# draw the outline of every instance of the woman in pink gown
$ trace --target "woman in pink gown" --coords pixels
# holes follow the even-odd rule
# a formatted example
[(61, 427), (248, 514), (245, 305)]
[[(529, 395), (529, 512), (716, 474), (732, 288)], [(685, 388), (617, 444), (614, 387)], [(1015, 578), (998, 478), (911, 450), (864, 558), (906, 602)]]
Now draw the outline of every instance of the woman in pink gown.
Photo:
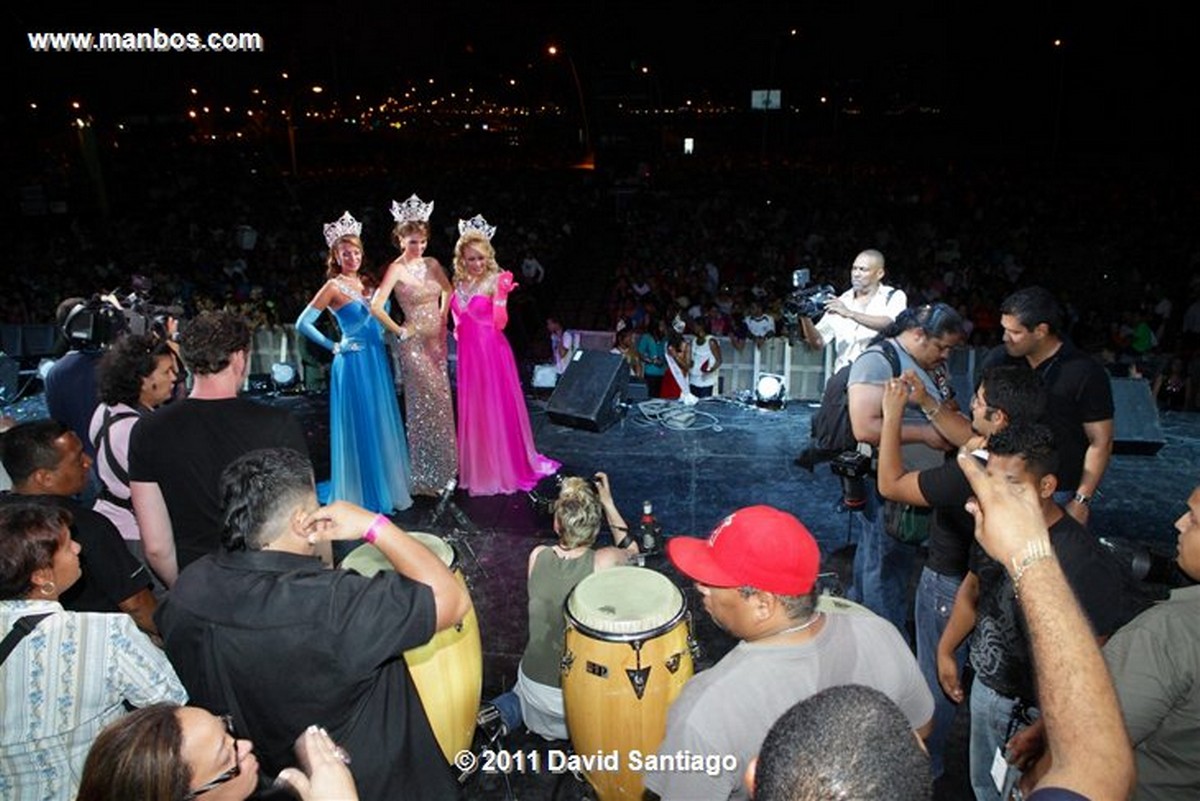
[(457, 346), (457, 369), (458, 453), (460, 484), (472, 495), (505, 494), (532, 489), (540, 479), (556, 472), (560, 464), (537, 453), (513, 354), (503, 330), (507, 322), (507, 296), (515, 286), (511, 272), (498, 270), (490, 240), (496, 229), (478, 216), (459, 223), (460, 238), (455, 249), (454, 292), (450, 303)]

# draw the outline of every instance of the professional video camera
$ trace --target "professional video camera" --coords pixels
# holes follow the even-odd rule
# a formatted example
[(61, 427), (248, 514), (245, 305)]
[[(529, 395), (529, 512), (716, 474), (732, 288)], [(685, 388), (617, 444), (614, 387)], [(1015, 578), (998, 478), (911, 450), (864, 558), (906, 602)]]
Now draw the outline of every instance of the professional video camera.
[[(138, 293), (139, 277), (134, 278), (135, 291), (122, 297), (117, 295), (115, 290), (105, 294), (98, 293), (74, 307), (64, 320), (62, 332), (72, 349), (96, 349), (106, 347), (125, 334), (153, 334), (161, 338), (167, 338), (167, 318), (182, 316), (182, 308), (175, 306), (163, 306), (150, 303)], [(145, 279), (139, 279), (143, 292), (149, 290), (149, 282)]]
[(800, 334), (800, 318), (807, 317), (815, 320), (823, 314), (827, 303), (838, 296), (836, 290), (828, 284), (820, 284), (810, 287), (808, 285), (811, 279), (809, 268), (804, 268), (793, 271), (792, 281), (794, 289), (782, 303), (782, 315), (783, 330), (790, 339), (795, 340)]

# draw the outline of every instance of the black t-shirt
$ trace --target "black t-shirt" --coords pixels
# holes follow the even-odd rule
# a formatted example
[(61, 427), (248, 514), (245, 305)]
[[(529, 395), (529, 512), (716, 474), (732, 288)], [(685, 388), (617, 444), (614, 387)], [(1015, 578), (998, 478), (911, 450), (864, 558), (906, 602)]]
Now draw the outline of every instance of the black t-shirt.
[(214, 711), (232, 713), (238, 728), (254, 741), (266, 776), (295, 763), (292, 744), (309, 724), (322, 725), (353, 758), (352, 770), (362, 799), (453, 799), (458, 791), (414, 687), (402, 652), (431, 640), (436, 628), (436, 605), (430, 587), (388, 570), (367, 578), (351, 571), (327, 569), (315, 558), (275, 551), (222, 551), (200, 559), (184, 570), (156, 615), (166, 651), (193, 703)]
[[(1082, 424), (1114, 419), (1114, 405), (1110, 378), (1103, 366), (1094, 358), (1065, 340), (1058, 351), (1035, 368), (1047, 390), (1047, 423), (1054, 433), (1059, 456), (1058, 487), (1062, 490), (1073, 490), (1078, 486), (1088, 443)], [(1029, 365), (1025, 357), (1009, 357), (1003, 346), (998, 346), (986, 355), (982, 363), (982, 369), (1001, 364)]]
[(223, 469), (241, 455), (257, 449), (284, 447), (308, 454), (304, 433), (298, 420), (287, 411), (240, 398), (200, 400), (190, 398), (163, 407), (143, 417), (132, 430), (129, 449), (129, 472), (131, 482), (157, 483), (170, 513), (180, 571), (198, 557), (218, 550), (222, 526), (219, 480)]
[(6, 492), (0, 495), (0, 503), (7, 504), (26, 502), (35, 502), (63, 508), (71, 512), (74, 518), (70, 531), (72, 538), (81, 545), (80, 559), (82, 576), (61, 596), (60, 601), (65, 609), (82, 612), (120, 612), (119, 603), (152, 586), (148, 570), (129, 550), (116, 528), (106, 517), (80, 505), (70, 498), (50, 495), (28, 495)]
[(961, 577), (967, 573), (971, 546), (974, 541), (974, 519), (964, 508), (965, 503), (974, 494), (956, 459), (950, 459), (938, 467), (921, 471), (918, 475), (918, 484), (922, 494), (933, 509), (929, 530), (927, 567), (942, 575)]
[[(991, 559), (976, 542), (971, 550), (971, 570), (979, 579), (976, 627), (971, 640), (970, 660), (978, 679), (1001, 695), (1035, 701), (1034, 679), (1025, 621), (1014, 595), (1011, 581), (1004, 566)], [(1050, 529), (1050, 542), (1065, 576), (1094, 632), (1099, 636), (1109, 635), (1137, 613), (1126, 593), (1126, 575), (1114, 557), (1079, 523), (1065, 513)]]

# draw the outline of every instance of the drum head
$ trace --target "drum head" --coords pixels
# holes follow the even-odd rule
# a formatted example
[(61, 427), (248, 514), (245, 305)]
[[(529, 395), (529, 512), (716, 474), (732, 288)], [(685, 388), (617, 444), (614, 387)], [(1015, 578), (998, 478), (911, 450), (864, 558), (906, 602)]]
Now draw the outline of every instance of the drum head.
[[(352, 551), (344, 558), (340, 566), (345, 569), (351, 569), (365, 576), (371, 576), (382, 570), (393, 570), (392, 565), (378, 548), (370, 544), (363, 544)], [(406, 532), (435, 554), (449, 569), (453, 570), (457, 560), (453, 547), (440, 538), (425, 532), (410, 531)]]
[(602, 639), (621, 639), (646, 636), (676, 623), (684, 613), (684, 597), (678, 588), (665, 576), (653, 570), (639, 567), (615, 567), (593, 573), (579, 582), (567, 599), (566, 612), (568, 619), (579, 628), (594, 633)]

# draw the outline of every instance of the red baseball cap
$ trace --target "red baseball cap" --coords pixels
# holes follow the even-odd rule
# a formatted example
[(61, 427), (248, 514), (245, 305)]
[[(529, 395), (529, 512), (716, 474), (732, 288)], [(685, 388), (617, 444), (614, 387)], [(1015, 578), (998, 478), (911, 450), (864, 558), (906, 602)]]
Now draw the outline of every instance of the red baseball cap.
[(672, 563), (691, 579), (715, 587), (749, 586), (763, 591), (786, 595), (802, 595), (812, 590), (818, 574), (820, 559), (819, 548), (808, 529), (793, 515), (765, 505), (758, 505), (738, 510), (724, 519), (706, 540), (679, 536), (668, 541), (667, 552)]

